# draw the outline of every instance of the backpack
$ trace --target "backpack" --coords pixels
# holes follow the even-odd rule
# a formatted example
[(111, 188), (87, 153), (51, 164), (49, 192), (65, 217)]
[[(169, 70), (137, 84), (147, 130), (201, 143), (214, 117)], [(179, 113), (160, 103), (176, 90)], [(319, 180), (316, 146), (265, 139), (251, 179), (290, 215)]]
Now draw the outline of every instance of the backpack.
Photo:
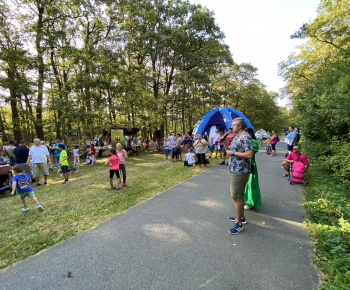
[(277, 136), (277, 142), (280, 142), (280, 139), (278, 135)]
[(301, 155), (300, 153), (297, 159), (292, 165), (292, 181), (295, 182), (303, 182), (304, 178), (305, 168), (304, 162), (303, 164), (299, 159)]
[(10, 156), (6, 150), (5, 148), (4, 150), (9, 158), (10, 160), (10, 164), (11, 166), (15, 164), (15, 160), (14, 155)]
[(297, 161), (293, 163), (292, 168), (293, 169), (292, 174), (292, 178), (293, 182), (303, 182), (305, 170), (305, 166), (302, 162), (298, 161)]

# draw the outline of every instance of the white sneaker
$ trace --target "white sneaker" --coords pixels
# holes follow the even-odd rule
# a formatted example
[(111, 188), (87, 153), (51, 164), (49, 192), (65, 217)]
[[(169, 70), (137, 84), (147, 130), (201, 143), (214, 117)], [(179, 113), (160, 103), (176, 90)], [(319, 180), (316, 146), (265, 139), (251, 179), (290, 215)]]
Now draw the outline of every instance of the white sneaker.
[(244, 208), (245, 209), (249, 210), (250, 209), (254, 206), (245, 205)]

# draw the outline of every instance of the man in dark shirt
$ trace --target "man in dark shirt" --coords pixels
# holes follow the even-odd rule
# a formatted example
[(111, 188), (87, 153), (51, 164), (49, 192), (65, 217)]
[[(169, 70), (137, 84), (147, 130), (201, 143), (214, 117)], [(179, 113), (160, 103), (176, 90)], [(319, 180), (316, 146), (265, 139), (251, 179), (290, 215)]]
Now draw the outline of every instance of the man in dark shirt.
[(15, 156), (15, 161), (16, 165), (20, 165), (23, 166), (24, 169), (26, 174), (30, 176), (32, 179), (33, 181), (34, 177), (31, 168), (27, 163), (29, 149), (26, 145), (26, 141), (24, 140), (22, 140), (19, 142), (19, 146), (14, 149), (13, 153)]

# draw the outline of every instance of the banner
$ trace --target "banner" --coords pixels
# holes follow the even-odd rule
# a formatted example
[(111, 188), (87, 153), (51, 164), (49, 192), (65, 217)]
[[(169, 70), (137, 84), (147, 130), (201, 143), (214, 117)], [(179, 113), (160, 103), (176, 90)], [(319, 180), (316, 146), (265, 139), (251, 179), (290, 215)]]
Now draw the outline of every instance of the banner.
[(124, 130), (122, 129), (111, 129), (111, 137), (112, 147), (115, 148), (116, 148), (116, 144), (119, 143), (123, 146), (121, 147), (124, 148)]

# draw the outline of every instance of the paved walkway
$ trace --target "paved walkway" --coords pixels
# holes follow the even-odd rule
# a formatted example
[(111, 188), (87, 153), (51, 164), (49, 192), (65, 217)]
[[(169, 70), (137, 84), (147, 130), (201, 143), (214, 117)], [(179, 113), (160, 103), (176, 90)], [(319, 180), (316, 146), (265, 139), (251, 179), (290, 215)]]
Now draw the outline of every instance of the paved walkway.
[(289, 185), (283, 175), (281, 164), (285, 145), (281, 143), (282, 149), (276, 157), (267, 156), (263, 150), (257, 155), (257, 160), (262, 196), (263, 206), (246, 212), (248, 223), (239, 235), (231, 236), (227, 231), (233, 224), (226, 218), (234, 213), (229, 190), (226, 166), (216, 166), (102, 223), (94, 229), (84, 232), (41, 253), (0, 271), (0, 289), (145, 289), (308, 289), (317, 289), (319, 280), (310, 260), (312, 249), (307, 231), (303, 224), (303, 209), (301, 205), (302, 194), (299, 185)]

